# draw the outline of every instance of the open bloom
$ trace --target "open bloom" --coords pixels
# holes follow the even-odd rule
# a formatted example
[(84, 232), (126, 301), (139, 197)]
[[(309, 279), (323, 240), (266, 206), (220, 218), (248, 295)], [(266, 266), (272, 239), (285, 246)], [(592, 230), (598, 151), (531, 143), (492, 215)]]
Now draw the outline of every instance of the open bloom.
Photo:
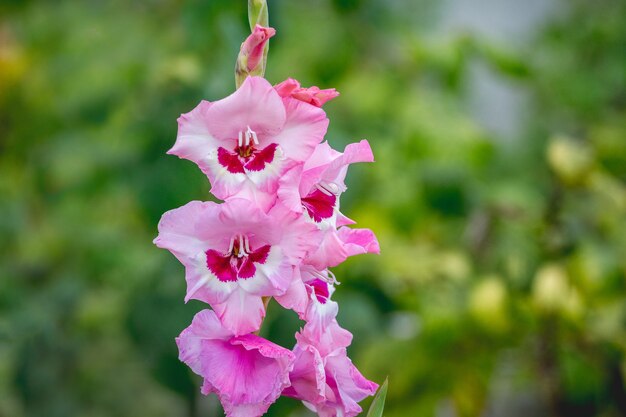
[(276, 85), (275, 88), (281, 97), (292, 97), (301, 101), (303, 101), (318, 107), (321, 107), (328, 101), (340, 95), (334, 88), (330, 89), (319, 89), (318, 87), (314, 86), (307, 88), (303, 88), (297, 80), (290, 78)]
[(248, 77), (237, 91), (224, 99), (214, 102), (202, 101), (194, 110), (178, 118), (179, 128), (176, 143), (168, 152), (196, 163), (208, 177), (212, 186), (211, 192), (220, 199), (226, 199), (240, 192), (251, 194), (261, 192), (274, 193), (280, 176), (285, 170), (306, 160), (322, 140), (328, 125), (328, 120), (323, 110), (292, 98), (281, 98), (274, 88), (262, 77)]
[(292, 397), (302, 400), (305, 406), (315, 412), (321, 417), (352, 417), (358, 415), (362, 410), (358, 402), (375, 393), (378, 387), (376, 383), (368, 380), (361, 374), (348, 357), (346, 347), (351, 343), (351, 334), (339, 326), (336, 321), (332, 320), (323, 333), (311, 332), (307, 324), (303, 330), (296, 335), (297, 343), (294, 349), (295, 359), (294, 367), (290, 374), (291, 386), (285, 389), (283, 395)]
[(303, 212), (309, 218), (323, 227), (327, 225), (334, 227), (339, 209), (339, 197), (347, 188), (344, 181), (350, 164), (360, 162), (373, 162), (373, 155), (369, 144), (365, 139), (357, 143), (348, 144), (343, 153), (337, 151), (331, 148), (327, 142), (319, 144), (303, 165), (294, 167), (281, 178), (278, 193), (279, 199), (290, 209), (296, 212)]
[(295, 166), (281, 177), (278, 197), (282, 204), (294, 212), (303, 213), (308, 220), (325, 232), (323, 239), (317, 250), (309, 255), (305, 262), (320, 270), (337, 265), (350, 256), (365, 253), (379, 253), (379, 246), (375, 236), (369, 229), (352, 229), (344, 226), (355, 223), (339, 212), (339, 197), (347, 189), (344, 181), (350, 164), (358, 162), (373, 162), (373, 157), (370, 146), (365, 139), (357, 143), (349, 144), (342, 153), (334, 150), (325, 142), (317, 146), (314, 152), (303, 165)]
[(226, 328), (238, 335), (255, 331), (259, 328), (265, 313), (262, 297), (281, 295), (292, 285), (295, 271), (308, 251), (317, 245), (319, 231), (293, 213), (283, 210), (278, 206), (267, 214), (245, 199), (231, 199), (221, 204), (193, 201), (180, 208), (166, 212), (159, 223), (159, 236), (154, 240), (157, 246), (171, 251), (186, 268), (187, 292), (185, 300), (196, 299), (209, 303), (216, 312)]
[(336, 317), (338, 310), (338, 304), (330, 298), (335, 290), (334, 285), (337, 281), (333, 273), (328, 270), (319, 271), (311, 265), (302, 265), (298, 270), (300, 275), (300, 279), (294, 279), (292, 286), (283, 296), (276, 297), (278, 302), (285, 307), (292, 309), (297, 312), (300, 318), (307, 321), (307, 325), (313, 330), (323, 332), (327, 325)]
[(253, 334), (234, 336), (230, 331), (223, 327), (214, 312), (210, 310), (203, 310), (195, 316), (190, 326), (184, 330), (176, 340), (179, 350), (180, 360), (187, 364), (194, 372), (204, 378), (202, 393), (206, 395), (214, 391), (219, 397), (228, 417), (258, 417), (265, 413), (269, 407), (280, 395), (283, 389), (290, 384), (288, 373), (292, 369), (294, 357), (292, 352)]
[(303, 266), (301, 272), (308, 299), (303, 315), (307, 322), (303, 329), (296, 335), (297, 343), (294, 349), (295, 358), (294, 367), (290, 374), (291, 385), (282, 394), (302, 400), (307, 407), (322, 417), (350, 417), (358, 415), (362, 410), (358, 403), (366, 397), (375, 393), (379, 386), (363, 377), (347, 356), (346, 348), (351, 344), (352, 334), (338, 325), (336, 318), (338, 306), (331, 298), (336, 280), (330, 270), (319, 271), (310, 266)]
[(334, 274), (327, 269), (323, 271), (318, 271), (313, 266), (302, 266), (301, 274), (308, 296), (308, 301), (304, 315), (307, 325), (311, 332), (319, 332), (320, 336), (330, 326), (332, 321), (336, 318), (338, 311), (338, 304), (330, 298), (335, 290), (334, 286), (337, 282)]

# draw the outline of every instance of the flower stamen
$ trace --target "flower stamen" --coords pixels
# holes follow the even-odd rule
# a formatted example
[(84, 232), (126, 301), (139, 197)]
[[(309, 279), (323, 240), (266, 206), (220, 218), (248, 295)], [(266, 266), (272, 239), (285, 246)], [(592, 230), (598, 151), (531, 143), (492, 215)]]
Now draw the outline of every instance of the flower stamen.
[(242, 234), (237, 234), (230, 239), (229, 248), (226, 255), (231, 256), (235, 256), (239, 258), (250, 255), (249, 254), (253, 252), (250, 248), (249, 238)]
[(315, 187), (320, 191), (328, 196), (335, 195), (335, 196), (339, 194), (339, 187), (334, 183), (330, 183), (323, 181), (318, 182), (320, 183), (315, 184)]
[(245, 249), (247, 253), (251, 253), (250, 245), (248, 236), (245, 236), (244, 239), (245, 239), (244, 241), (245, 245)]
[(246, 159), (251, 157), (256, 150), (254, 145), (259, 145), (258, 134), (248, 126), (246, 130), (238, 132), (238, 145), (235, 150), (236, 153), (239, 153), (239, 156)]
[(233, 252), (235, 240), (235, 236), (231, 237), (229, 247), (229, 248), (227, 252), (227, 255), (231, 255)]
[(248, 125), (246, 132), (246, 145), (248, 145), (250, 141), (250, 138), (252, 138), (252, 140), (255, 145), (259, 145), (259, 143), (257, 135), (255, 131), (253, 131)]
[(334, 273), (331, 271), (327, 269), (326, 271), (329, 277), (329, 282), (334, 285), (339, 285), (341, 284), (337, 279)]
[(242, 257), (247, 255), (247, 253), (245, 251), (243, 239), (240, 235), (239, 242), (239, 250), (238, 257)]
[(322, 272), (318, 271), (311, 271), (309, 272), (317, 278), (329, 284), (334, 285), (340, 285), (340, 282), (338, 282), (335, 275), (330, 270), (326, 269), (325, 271), (328, 275), (324, 275)]

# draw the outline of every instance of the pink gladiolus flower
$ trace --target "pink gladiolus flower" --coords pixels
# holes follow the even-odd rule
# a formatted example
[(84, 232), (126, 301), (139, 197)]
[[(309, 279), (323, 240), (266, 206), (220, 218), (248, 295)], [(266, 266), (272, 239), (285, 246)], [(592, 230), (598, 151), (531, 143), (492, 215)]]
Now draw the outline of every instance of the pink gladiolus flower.
[(242, 44), (241, 47), (240, 55), (247, 57), (247, 71), (251, 72), (256, 68), (263, 56), (263, 50), (269, 39), (275, 35), (276, 33), (275, 29), (268, 27), (264, 27), (257, 24), (252, 32)]
[(293, 213), (285, 210), (278, 206), (267, 214), (249, 201), (241, 199), (231, 199), (222, 204), (195, 201), (164, 214), (159, 224), (159, 236), (154, 240), (157, 246), (171, 251), (186, 268), (187, 292), (185, 300), (196, 299), (209, 303), (217, 313), (224, 326), (238, 336), (258, 330), (265, 314), (262, 297), (283, 295), (297, 277), (293, 274), (307, 252), (317, 245), (319, 232), (316, 228)]
[(282, 99), (270, 84), (262, 77), (248, 77), (237, 91), (224, 99), (214, 102), (202, 101), (195, 109), (179, 118), (179, 130), (175, 146), (167, 152), (196, 163), (208, 177), (212, 186), (211, 192), (220, 199), (227, 199), (242, 191), (246, 196), (261, 192), (271, 194), (275, 192), (280, 175), (293, 166), (303, 162), (313, 153), (315, 146), (321, 142), (328, 126), (328, 119), (322, 110), (290, 98)]
[(292, 97), (296, 99), (313, 105), (317, 107), (322, 107), (326, 102), (339, 96), (339, 93), (334, 89), (324, 89), (322, 90), (315, 86), (307, 88), (302, 88), (300, 84), (297, 80), (290, 78), (276, 85), (275, 88), (281, 97)]
[(351, 362), (347, 355), (346, 348), (351, 343), (351, 334), (342, 328), (333, 320), (321, 335), (317, 332), (310, 332), (307, 324), (303, 330), (296, 335), (297, 343), (294, 349), (295, 359), (294, 367), (290, 374), (291, 386), (285, 389), (283, 395), (292, 397), (302, 400), (305, 406), (315, 412), (321, 417), (353, 417), (359, 414), (362, 410), (358, 402), (375, 393), (379, 385), (366, 379)]
[(299, 282), (297, 290), (293, 289), (276, 298), (284, 307), (292, 309), (297, 312), (301, 319), (306, 320), (309, 327), (323, 331), (337, 315), (338, 309), (337, 303), (330, 299), (335, 290), (333, 285), (336, 281), (335, 277), (329, 270), (319, 271), (309, 265), (302, 265), (299, 270), (301, 280), (294, 280), (294, 283)]
[(335, 290), (333, 283), (337, 282), (334, 275), (329, 270), (319, 271), (310, 266), (303, 266), (301, 269), (301, 274), (307, 290), (308, 300), (307, 306), (303, 316), (312, 332), (318, 331), (320, 335), (330, 326), (332, 321), (336, 318), (338, 311), (338, 304), (330, 298)]
[(317, 146), (313, 154), (303, 165), (292, 168), (282, 176), (279, 182), (278, 197), (282, 204), (297, 213), (303, 212), (307, 218), (325, 232), (323, 239), (317, 250), (308, 256), (305, 263), (315, 266), (319, 270), (338, 265), (350, 256), (365, 253), (379, 253), (380, 249), (374, 233), (367, 229), (353, 229), (343, 226), (355, 223), (339, 212), (339, 196), (347, 189), (344, 182), (349, 164), (359, 162), (373, 162), (373, 157), (370, 146), (365, 139), (357, 143), (347, 145), (343, 153), (335, 151), (325, 142)]
[(234, 336), (230, 331), (223, 327), (214, 312), (210, 310), (203, 310), (195, 316), (190, 326), (184, 330), (176, 340), (179, 350), (179, 358), (197, 374), (205, 378), (201, 392), (206, 395), (214, 391), (219, 397), (228, 417), (258, 417), (264, 414), (270, 406), (290, 383), (288, 375), (293, 366), (294, 356), (292, 352), (253, 334)]
[[(291, 210), (299, 213), (304, 212), (306, 216), (314, 222), (323, 226), (334, 227), (339, 209), (339, 197), (347, 188), (344, 182), (349, 164), (360, 162), (373, 162), (373, 155), (367, 140), (363, 140), (358, 143), (349, 144), (342, 153), (334, 150), (325, 142), (318, 145), (312, 155), (302, 165), (292, 168), (281, 177), (278, 196), (282, 203)], [(348, 219), (342, 221), (348, 224), (353, 223)]]
[(362, 411), (358, 402), (375, 393), (379, 386), (363, 377), (347, 356), (346, 349), (353, 339), (350, 332), (340, 327), (336, 320), (338, 305), (330, 299), (334, 289), (335, 277), (328, 271), (320, 272), (309, 266), (301, 267), (302, 277), (309, 300), (303, 317), (308, 321), (303, 330), (296, 335), (297, 343), (294, 349), (295, 358), (294, 369), (290, 372), (291, 386), (285, 389), (283, 395), (300, 399), (310, 409), (322, 417), (355, 416)]

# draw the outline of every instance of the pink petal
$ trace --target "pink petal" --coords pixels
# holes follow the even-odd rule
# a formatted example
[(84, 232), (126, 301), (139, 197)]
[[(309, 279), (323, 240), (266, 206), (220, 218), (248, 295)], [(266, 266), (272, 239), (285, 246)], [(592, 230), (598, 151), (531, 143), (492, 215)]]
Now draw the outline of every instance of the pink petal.
[(313, 322), (307, 322), (300, 334), (296, 334), (297, 341), (301, 344), (310, 344), (315, 346), (322, 356), (328, 356), (338, 349), (345, 348), (351, 344), (353, 336), (349, 331), (341, 327), (334, 318), (324, 327), (315, 326)]
[(321, 142), (326, 133), (329, 122), (324, 111), (315, 107), (291, 98), (283, 99), (286, 111), (286, 121), (280, 132), (271, 139), (271, 141), (280, 145), (284, 152), (286, 157), (294, 161), (303, 162), (313, 153), (315, 146)]
[(279, 186), (277, 192), (278, 198), (282, 204), (292, 211), (297, 213), (301, 213), (303, 209), (301, 202), (301, 197), (298, 186), (299, 185), (302, 172), (302, 164), (299, 164), (294, 167), (283, 174), (279, 181)]
[(266, 214), (275, 204), (277, 199), (276, 193), (271, 194), (260, 189), (250, 181), (247, 181), (239, 192), (232, 196), (233, 199), (242, 199), (257, 207)]
[(313, 86), (308, 88), (301, 88), (294, 91), (291, 95), (295, 98), (313, 105), (318, 107), (322, 107), (326, 102), (335, 98), (339, 96), (339, 92), (337, 92), (334, 88), (321, 90), (317, 86)]
[(214, 250), (205, 251), (207, 268), (222, 282), (236, 282), (238, 278), (237, 271), (231, 263), (231, 255), (225, 256)]
[(257, 336), (250, 334), (234, 338), (222, 329), (213, 311), (206, 310), (199, 313), (189, 327), (183, 331), (177, 341), (180, 352), (180, 359), (189, 365), (191, 369), (205, 379), (201, 390), (205, 395), (211, 392), (217, 392), (228, 417), (260, 417), (278, 397), (283, 389), (290, 384), (288, 374), (293, 366), (294, 356), (292, 352)]
[(234, 174), (241, 174), (245, 173), (243, 164), (236, 153), (231, 152), (221, 147), (219, 147), (217, 151), (217, 160), (220, 165), (226, 169), (229, 173)]
[(365, 139), (357, 143), (353, 143), (346, 146), (343, 153), (341, 153), (331, 148), (327, 142), (323, 142), (316, 147), (312, 155), (305, 161), (299, 189), (302, 195), (308, 194), (314, 185), (322, 181), (330, 183), (334, 183), (339, 186), (340, 192), (346, 189), (344, 182), (348, 167), (352, 163), (373, 161), (373, 155), (369, 144)]
[(254, 332), (259, 329), (265, 315), (265, 308), (261, 296), (250, 294), (242, 289), (236, 289), (228, 298), (224, 303), (214, 303), (212, 306), (224, 326), (235, 335), (241, 335)]
[(218, 215), (221, 207), (217, 204), (212, 202), (193, 201), (181, 207), (164, 213), (158, 225), (159, 234), (154, 242), (157, 247), (170, 250), (183, 264), (188, 265), (195, 256), (203, 252), (211, 245), (218, 245), (220, 241), (219, 228)]
[(309, 253), (305, 261), (306, 264), (314, 267), (318, 270), (323, 270), (329, 267), (336, 266), (344, 261), (349, 256), (347, 251), (344, 247), (344, 242), (339, 237), (337, 233), (333, 230), (323, 234), (323, 238), (317, 249), (313, 252)]
[(262, 239), (261, 243), (257, 243), (258, 239), (250, 242), (255, 248), (267, 244), (274, 244), (279, 243), (281, 233), (281, 228), (276, 219), (263, 212), (260, 208), (253, 204), (248, 200), (240, 198), (231, 198), (227, 202), (222, 204), (218, 218), (220, 222), (231, 230), (231, 235), (240, 234), (250, 234), (258, 238)]
[(331, 218), (335, 211), (335, 206), (337, 202), (337, 197), (333, 194), (328, 194), (318, 189), (314, 189), (311, 193), (301, 199), (302, 204), (306, 210), (309, 216), (314, 222), (318, 223), (323, 220)]
[(201, 161), (206, 157), (210, 150), (215, 148), (221, 145), (221, 141), (212, 136), (208, 129), (207, 116), (207, 112), (213, 103), (203, 100), (191, 112), (181, 115), (178, 120), (178, 133), (176, 141), (174, 145), (167, 153), (179, 156), (181, 158), (189, 160), (201, 166)]
[[(264, 415), (268, 409), (270, 405), (265, 403), (253, 404), (245, 404), (235, 405), (225, 401), (223, 401), (223, 406), (227, 417), (258, 417)], [(203, 386), (203, 393), (205, 388)], [(207, 392), (211, 392), (210, 390)]]
[(325, 304), (329, 301), (330, 297), (330, 288), (329, 290), (330, 285), (325, 281), (319, 278), (312, 279), (314, 280), (307, 281), (307, 285), (311, 286), (312, 295), (318, 303)]
[(199, 165), (202, 170), (208, 177), (211, 184), (211, 193), (220, 200), (225, 200), (236, 195), (244, 190), (249, 181), (245, 173), (237, 172), (239, 168), (236, 161), (226, 161), (223, 154), (221, 156), (219, 149), (214, 149), (208, 153), (207, 157), (200, 161)]
[(378, 388), (377, 384), (364, 378), (347, 356), (344, 349), (340, 353), (327, 358), (326, 368), (331, 370), (336, 384), (339, 396), (338, 403), (334, 406), (341, 410), (346, 417), (354, 417), (361, 413), (363, 409), (357, 404), (367, 397), (375, 394)]
[(347, 217), (340, 212), (338, 212), (337, 215), (336, 222), (336, 226), (338, 227), (352, 225), (357, 223), (353, 220)]
[(245, 169), (248, 171), (262, 171), (267, 165), (272, 163), (275, 157), (277, 145), (273, 143), (271, 143), (259, 152), (253, 155), (249, 161), (245, 165)]
[[(279, 304), (285, 308), (293, 310), (302, 318), (304, 318), (305, 311), (308, 304), (308, 295), (305, 286), (300, 277), (299, 273), (296, 272), (286, 292), (282, 295), (276, 296), (274, 297)], [(299, 270), (296, 267), (294, 272)]]
[(277, 204), (267, 213), (281, 225), (282, 232), (280, 244), (284, 254), (294, 265), (299, 265), (308, 253), (316, 249), (319, 245), (322, 238), (322, 234), (315, 225), (308, 222), (300, 215), (289, 210), (281, 204)]
[(184, 330), (176, 340), (179, 350), (179, 359), (184, 362), (196, 373), (200, 374), (203, 368), (201, 360), (202, 348), (202, 341), (205, 339), (226, 340), (232, 336), (232, 333), (223, 328), (219, 320), (213, 311), (207, 309), (200, 312), (195, 315), (190, 326)]
[(292, 352), (257, 336), (250, 334), (233, 338), (226, 342), (211, 343), (210, 350), (203, 358), (205, 384), (208, 383), (212, 391), (217, 391), (227, 412), (231, 415), (237, 415), (239, 406), (245, 409), (252, 405), (265, 406), (265, 410), (277, 399), (281, 392), (289, 383), (288, 371), (293, 367), (294, 356)]
[(223, 140), (232, 140), (234, 149), (239, 133), (249, 127), (256, 132), (262, 143), (264, 137), (272, 136), (280, 132), (285, 124), (286, 117), (285, 108), (280, 97), (269, 83), (261, 77), (248, 77), (237, 91), (222, 100), (213, 103), (206, 113), (206, 117), (209, 131), (213, 137)]
[(331, 148), (327, 141), (317, 145), (312, 155), (305, 161), (299, 185), (299, 191), (302, 197), (306, 196), (310, 192), (312, 191), (314, 186), (322, 180), (325, 172), (333, 160), (341, 156), (341, 153)]
[(310, 345), (297, 345), (294, 350), (295, 356), (295, 360), (293, 369), (290, 373), (291, 385), (283, 391), (283, 395), (314, 403), (325, 401), (325, 386), (326, 382), (324, 366), (324, 362), (317, 349)]
[(353, 163), (366, 162), (373, 162), (374, 160), (373, 154), (370, 146), (367, 140), (361, 140), (360, 142), (347, 145), (343, 153), (329, 164), (326, 170), (322, 175), (322, 179), (326, 181), (335, 183), (343, 189), (345, 189), (344, 181), (347, 173), (348, 166)]
[(276, 359), (285, 368), (291, 367), (294, 357), (292, 352), (258, 336), (250, 334), (242, 336), (234, 338), (230, 343), (234, 345), (242, 345), (247, 351), (254, 350), (259, 351), (263, 357)]
[(362, 162), (374, 162), (374, 157), (370, 146), (367, 140), (364, 139), (360, 141), (361, 142), (348, 144), (344, 150), (343, 155), (343, 163), (348, 164)]
[[(281, 295), (285, 293), (290, 285), (294, 274), (294, 267), (290, 261), (285, 257), (282, 249), (278, 247), (272, 247), (272, 248), (265, 263), (256, 263), (256, 276), (255, 280), (250, 280), (240, 281), (240, 286), (248, 292), (264, 296), (272, 296)], [(262, 286), (263, 282), (267, 285)]]
[(274, 86), (275, 89), (280, 96), (284, 98), (290, 96), (295, 90), (300, 88), (300, 84), (297, 80), (290, 78)]
[(281, 97), (292, 97), (298, 100), (320, 107), (328, 101), (338, 96), (339, 94), (334, 88), (321, 90), (318, 87), (314, 86), (307, 88), (302, 88), (299, 82), (289, 77), (288, 79), (279, 84), (276, 85), (275, 88)]
[(353, 229), (346, 227), (340, 227), (337, 232), (339, 237), (343, 243), (348, 256), (369, 253), (380, 254), (380, 249), (379, 244), (375, 235), (370, 229)]
[(308, 302), (305, 315), (306, 325), (306, 332), (313, 340), (320, 340), (320, 335), (328, 329), (332, 332), (333, 321), (335, 321), (338, 311), (338, 304), (331, 299), (331, 297), (335, 290), (331, 283), (334, 279), (330, 274), (328, 270), (322, 271), (318, 271), (311, 267), (306, 265), (301, 267), (301, 272), (302, 280), (304, 281), (308, 296)]
[(264, 149), (264, 153), (260, 154), (245, 165), (245, 171), (248, 178), (253, 185), (262, 192), (275, 195), (278, 187), (281, 174), (295, 165), (295, 162), (287, 159), (281, 147), (271, 144)]
[(291, 386), (284, 391), (284, 395), (301, 399), (307, 407), (322, 416), (334, 417), (339, 416), (354, 417), (363, 410), (357, 403), (366, 397), (375, 394), (378, 385), (364, 378), (347, 356), (346, 349), (351, 340), (344, 337), (351, 334), (339, 327), (337, 323), (333, 321), (327, 331), (320, 333), (321, 339), (314, 338), (308, 331), (309, 322), (301, 333), (296, 334), (297, 342), (294, 352), (296, 356), (294, 367), (290, 374)]
[(318, 144), (313, 153), (306, 161), (304, 165), (304, 171), (313, 170), (317, 168), (321, 168), (325, 169), (333, 161), (342, 155), (342, 154), (331, 147), (327, 141)]

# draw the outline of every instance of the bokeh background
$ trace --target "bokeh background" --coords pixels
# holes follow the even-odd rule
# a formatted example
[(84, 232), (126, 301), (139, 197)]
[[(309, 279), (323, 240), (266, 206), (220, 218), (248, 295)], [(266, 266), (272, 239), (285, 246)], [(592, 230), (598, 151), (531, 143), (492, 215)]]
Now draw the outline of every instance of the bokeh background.
[[(355, 257), (334, 271), (342, 283), (335, 294), (340, 304), (339, 322), (356, 334), (350, 355), (366, 376), (379, 382), (390, 376), (385, 417), (572, 416), (624, 416), (626, 411), (626, 5), (623, 0), (321, 0), (302, 1), (270, 0), (270, 24), (279, 30), (271, 45), (266, 77), (275, 84), (290, 76), (322, 88), (336, 87), (342, 95), (325, 107), (331, 121), (327, 138), (335, 148), (368, 137), (378, 162), (351, 167), (342, 211), (379, 235), (383, 254)], [(207, 180), (193, 164), (164, 154), (176, 139), (176, 118), (203, 99), (216, 100), (234, 91), (233, 68), (239, 45), (248, 32), (244, 0), (46, 1), (3, 0), (0, 4), (0, 417), (136, 416), (221, 416), (217, 400), (199, 395), (199, 379), (178, 361), (174, 338), (204, 306), (198, 302), (183, 303), (183, 269), (173, 256), (151, 245), (161, 213), (191, 200), (210, 198)], [(289, 348), (300, 323), (295, 315), (272, 304), (262, 334)], [(310, 416), (295, 400), (281, 399), (268, 414), (279, 417)]]

